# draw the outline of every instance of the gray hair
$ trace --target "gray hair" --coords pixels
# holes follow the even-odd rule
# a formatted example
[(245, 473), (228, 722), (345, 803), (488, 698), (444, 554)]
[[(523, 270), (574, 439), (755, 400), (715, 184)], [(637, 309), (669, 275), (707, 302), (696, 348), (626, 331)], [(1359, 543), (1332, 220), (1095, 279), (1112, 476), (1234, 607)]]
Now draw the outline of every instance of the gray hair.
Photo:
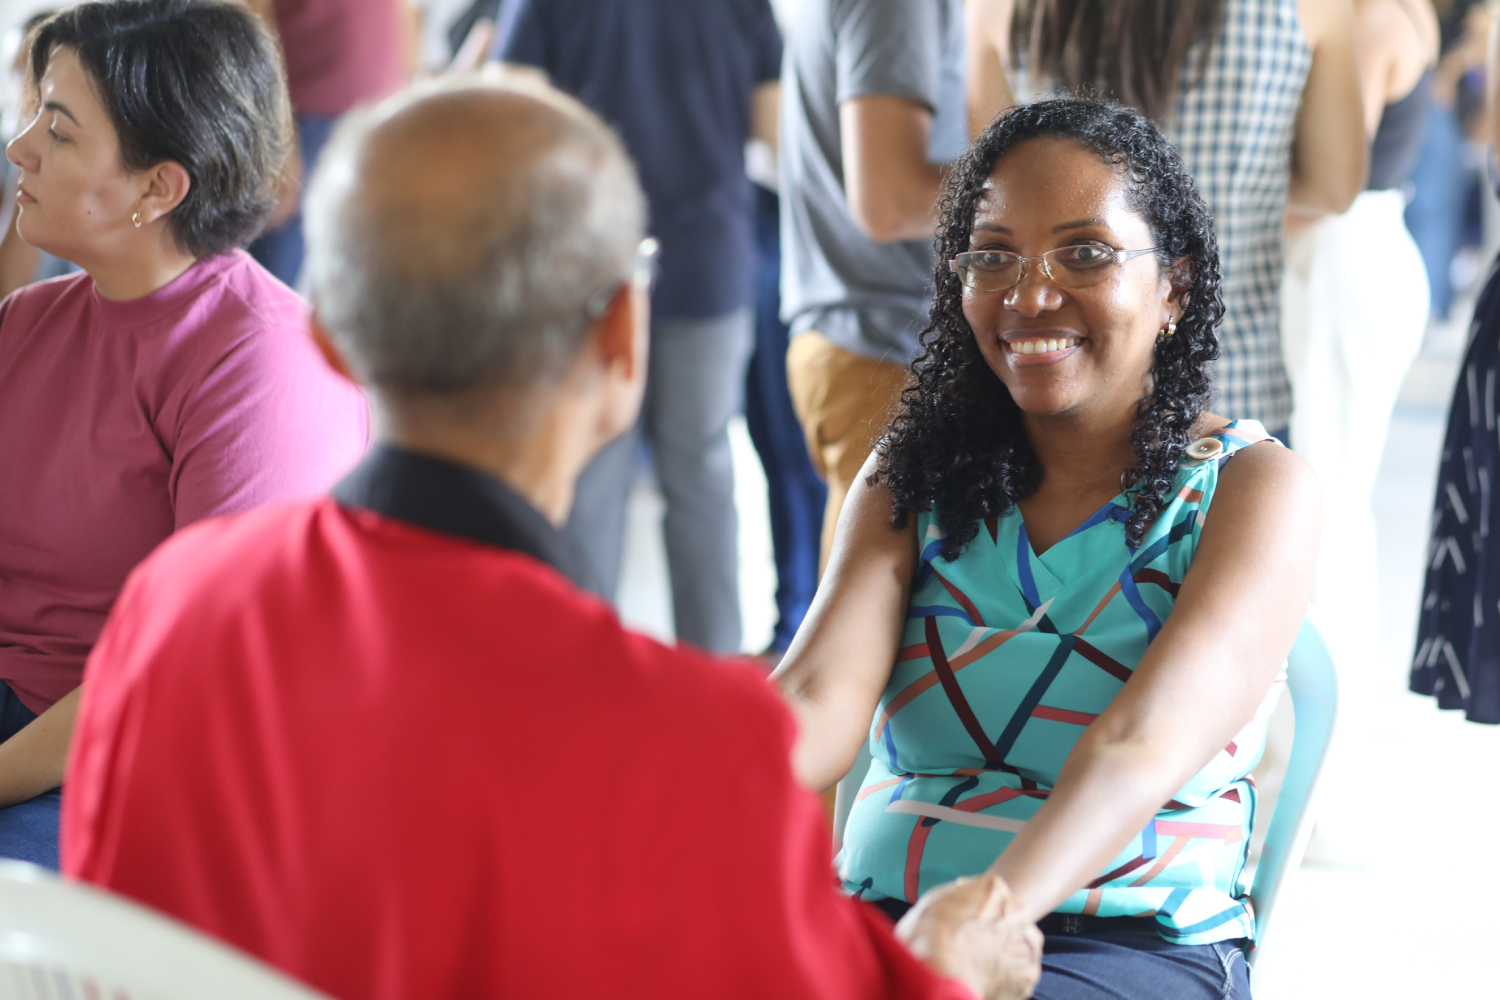
[(437, 397), (502, 386), (524, 387), (556, 378), (576, 358), (592, 319), (589, 305), (628, 277), (645, 227), (646, 205), (633, 167), (619, 139), (585, 107), (542, 84), (518, 77), (490, 76), (413, 89), (377, 107), (348, 116), (330, 141), (308, 190), (304, 212), (307, 235), (307, 283), (320, 321), (356, 377), (372, 389), (409, 397)]

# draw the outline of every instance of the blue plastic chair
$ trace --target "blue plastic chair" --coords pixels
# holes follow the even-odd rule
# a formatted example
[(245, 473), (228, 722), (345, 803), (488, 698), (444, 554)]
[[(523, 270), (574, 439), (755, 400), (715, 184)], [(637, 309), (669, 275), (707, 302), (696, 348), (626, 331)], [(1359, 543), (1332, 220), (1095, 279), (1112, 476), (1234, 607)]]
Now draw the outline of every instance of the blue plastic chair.
[[(1287, 660), (1287, 684), (1295, 715), (1294, 743), (1250, 893), (1256, 921), (1256, 941), (1263, 941), (1277, 897), (1288, 873), (1299, 867), (1312, 829), (1313, 816), (1309, 808), (1334, 727), (1337, 711), (1337, 679), (1331, 653), (1311, 620), (1305, 620)], [(871, 761), (866, 742), (850, 772), (837, 786), (834, 822), (835, 851), (841, 845), (844, 828)]]
[[(1305, 620), (1287, 660), (1287, 684), (1295, 715), (1294, 742), (1250, 892), (1255, 914), (1257, 943), (1263, 942), (1277, 898), (1288, 873), (1299, 868), (1315, 821), (1310, 805), (1334, 729), (1337, 715), (1338, 681), (1332, 656), (1312, 621)], [(1260, 950), (1251, 952), (1251, 964)]]

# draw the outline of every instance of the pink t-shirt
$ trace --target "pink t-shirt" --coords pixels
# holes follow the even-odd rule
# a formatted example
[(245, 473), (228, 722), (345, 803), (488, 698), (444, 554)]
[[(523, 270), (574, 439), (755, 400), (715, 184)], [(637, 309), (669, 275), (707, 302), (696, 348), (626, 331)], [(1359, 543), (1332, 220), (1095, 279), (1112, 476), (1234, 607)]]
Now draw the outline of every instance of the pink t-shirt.
[(398, 90), (407, 80), (404, 29), (398, 0), (274, 0), (274, 10), (286, 63), (291, 104), (295, 113), (337, 117), (357, 105), (373, 103)]
[(125, 303), (101, 298), (85, 273), (24, 287), (0, 303), (0, 676), (31, 710), (41, 712), (79, 684), (84, 662), (127, 575), (156, 545), (181, 527), (206, 517), (322, 494), (358, 460), (368, 442), (368, 407), (358, 390), (330, 369), (310, 341), (303, 301), (240, 250), (199, 262), (164, 289)]

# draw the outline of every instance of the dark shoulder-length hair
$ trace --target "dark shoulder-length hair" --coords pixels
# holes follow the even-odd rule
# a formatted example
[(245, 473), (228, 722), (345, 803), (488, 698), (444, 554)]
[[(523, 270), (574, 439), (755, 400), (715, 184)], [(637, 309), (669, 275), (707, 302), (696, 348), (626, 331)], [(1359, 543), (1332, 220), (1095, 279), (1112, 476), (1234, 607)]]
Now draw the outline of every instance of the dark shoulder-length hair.
[(1197, 52), (1195, 72), (1201, 74), (1206, 65), (1222, 19), (1225, 0), (1016, 0), (1011, 28), (1012, 57), (1025, 60), (1029, 73), (1055, 81), (1067, 94), (1099, 93), (1163, 123), (1174, 113), (1179, 80), (1191, 53)]
[(1195, 424), (1211, 398), (1211, 364), (1218, 355), (1216, 329), (1223, 315), (1218, 254), (1211, 214), (1174, 147), (1148, 119), (1118, 106), (1089, 100), (1061, 99), (1020, 106), (996, 119), (952, 167), (940, 200), (934, 303), (921, 340), (924, 348), (886, 434), (877, 445), (878, 464), (870, 482), (887, 486), (894, 496), (893, 527), (904, 528), (911, 513), (935, 510), (945, 537), (943, 556), (955, 559), (976, 535), (982, 519), (1005, 514), (1039, 487), (1042, 470), (1023, 428), (1020, 408), (983, 356), (962, 311), (963, 286), (947, 266), (951, 257), (968, 250), (976, 207), (999, 160), (1022, 141), (1054, 136), (1077, 144), (1110, 164), (1126, 187), (1128, 203), (1149, 226), (1163, 268), (1185, 258), (1192, 272), (1176, 334), (1156, 342), (1150, 392), (1139, 404), (1131, 438), (1137, 464), (1122, 476), (1122, 490), (1130, 490), (1131, 513), (1125, 527), (1130, 545), (1137, 545), (1162, 508)]
[(168, 229), (180, 248), (200, 260), (246, 244), (262, 230), (274, 206), (277, 188), (291, 148), (292, 118), (279, 49), (260, 19), (245, 7), (225, 0), (97, 0), (68, 7), (35, 28), (30, 39), (29, 82), (33, 96), (57, 47), (72, 49), (92, 83), (118, 135), (124, 167), (137, 172), (169, 160), (182, 164), (192, 180), (189, 192), (168, 218)]

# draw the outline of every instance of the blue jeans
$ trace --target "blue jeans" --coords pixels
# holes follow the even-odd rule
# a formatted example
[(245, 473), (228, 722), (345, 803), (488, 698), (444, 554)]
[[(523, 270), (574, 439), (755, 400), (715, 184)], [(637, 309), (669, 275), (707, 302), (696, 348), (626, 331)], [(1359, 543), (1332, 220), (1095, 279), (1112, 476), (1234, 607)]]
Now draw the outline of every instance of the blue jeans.
[(1413, 194), (1405, 212), (1405, 221), (1423, 257), (1429, 282), (1432, 316), (1439, 318), (1447, 317), (1453, 297), (1449, 266), (1464, 241), (1465, 183), (1462, 149), (1463, 134), (1456, 110), (1432, 102), (1420, 154), (1411, 174)]
[(647, 385), (641, 416), (635, 427), (596, 456), (580, 475), (567, 529), (593, 559), (603, 597), (613, 602), (619, 582), (628, 496), (637, 473), (642, 442), (648, 443), (666, 507), (662, 528), (666, 549), (677, 638), (714, 653), (738, 653), (741, 639), (738, 576), (738, 537), (729, 421), (741, 408), (746, 363), (752, 346), (752, 316), (747, 308), (723, 316), (698, 319), (659, 317), (652, 319)]
[(778, 617), (770, 648), (785, 653), (811, 604), (818, 582), (820, 540), (828, 490), (812, 464), (788, 391), (786, 359), (790, 330), (779, 318), (780, 239), (777, 195), (756, 186), (756, 234), (760, 253), (757, 286), (755, 345), (747, 373), (746, 410), (747, 426), (767, 478), (770, 523), (777, 575), (776, 598)]
[(1195, 1000), (1251, 1000), (1247, 960), (1237, 942), (1229, 941), (1197, 946), (1171, 944), (1159, 938), (1139, 935), (1094, 933), (1075, 935), (1047, 935), (1044, 948), (1042, 975), (1033, 1000)]
[[(1067, 926), (1076, 918), (1052, 913), (1040, 922), (1045, 934), (1041, 976), (1033, 1000), (1251, 1000), (1248, 965), (1239, 940), (1204, 945), (1174, 945), (1156, 935), (1152, 921), (1136, 918), (1091, 919), (1095, 926), (1083, 929)], [(872, 904), (897, 921), (911, 908), (902, 900), (880, 899)], [(1101, 923), (1109, 925), (1109, 929), (1099, 929)]]
[[(248, 247), (248, 252), (266, 269), (289, 287), (296, 288), (301, 273), (304, 253), (304, 239), (300, 211), (279, 228), (265, 232)], [(297, 114), (296, 124), (304, 168), (304, 190), (312, 176), (322, 149), (330, 136), (336, 119), (328, 116)]]
[[(58, 844), (61, 792), (59, 787), (34, 798), (0, 810), (0, 857), (28, 861), (56, 871), (59, 867)], [(37, 718), (4, 682), (0, 682), (0, 743), (8, 739)]]

